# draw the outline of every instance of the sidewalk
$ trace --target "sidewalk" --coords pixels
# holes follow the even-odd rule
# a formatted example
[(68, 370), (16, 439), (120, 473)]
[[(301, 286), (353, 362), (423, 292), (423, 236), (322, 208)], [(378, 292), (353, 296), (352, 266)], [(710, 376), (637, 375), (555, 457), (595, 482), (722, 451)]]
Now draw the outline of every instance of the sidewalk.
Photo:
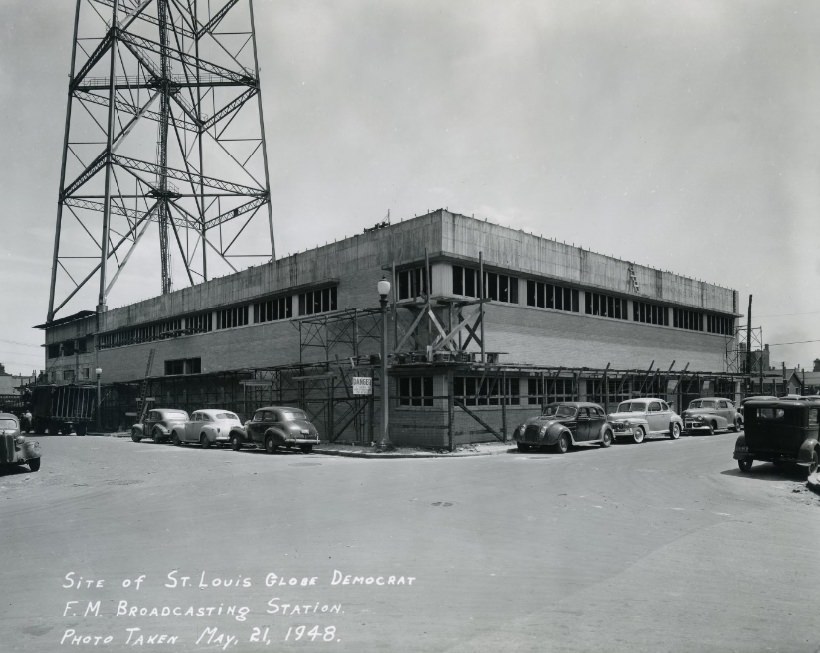
[[(389, 451), (376, 451), (375, 446), (360, 444), (322, 443), (313, 447), (313, 453), (347, 457), (392, 459), (399, 458), (447, 458), (503, 454), (516, 451), (515, 441), (502, 442), (496, 441), (456, 446), (455, 451), (451, 452), (445, 449), (427, 449), (415, 447), (395, 447)], [(90, 432), (86, 435), (91, 437), (95, 436), (125, 438), (130, 438), (130, 432), (124, 431), (106, 433)]]
[(465, 445), (458, 445), (453, 453), (445, 449), (426, 449), (415, 447), (396, 447), (389, 451), (379, 452), (374, 446), (326, 443), (315, 445), (312, 452), (328, 455), (367, 458), (447, 458), (504, 454), (516, 450), (515, 442), (488, 442)]

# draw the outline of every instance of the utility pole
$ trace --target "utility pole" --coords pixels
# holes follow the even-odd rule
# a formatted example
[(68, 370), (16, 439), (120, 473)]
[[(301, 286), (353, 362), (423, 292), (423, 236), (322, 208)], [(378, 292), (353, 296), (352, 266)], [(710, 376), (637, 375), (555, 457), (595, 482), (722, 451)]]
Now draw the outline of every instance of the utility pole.
[(752, 359), (751, 346), (751, 332), (752, 298), (751, 293), (749, 296), (747, 316), (746, 333), (746, 396), (748, 396), (751, 392), (752, 365), (751, 364)]

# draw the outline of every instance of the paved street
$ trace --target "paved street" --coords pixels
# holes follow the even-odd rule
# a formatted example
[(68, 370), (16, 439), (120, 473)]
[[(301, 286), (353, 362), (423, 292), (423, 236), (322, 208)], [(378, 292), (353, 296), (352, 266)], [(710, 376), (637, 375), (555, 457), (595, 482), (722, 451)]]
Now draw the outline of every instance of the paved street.
[(731, 457), (734, 433), (573, 451), (566, 455), (509, 453), (452, 459), (371, 460), (296, 453), (271, 456), (255, 451), (205, 450), (103, 437), (38, 437), (44, 452), (41, 472), (12, 471), (0, 476), (0, 540), (4, 558), (0, 575), (0, 649), (7, 651), (105, 650), (382, 652), (387, 651), (819, 651), (817, 607), (820, 602), (820, 497), (807, 491), (801, 474), (758, 462), (750, 475), (741, 475)]

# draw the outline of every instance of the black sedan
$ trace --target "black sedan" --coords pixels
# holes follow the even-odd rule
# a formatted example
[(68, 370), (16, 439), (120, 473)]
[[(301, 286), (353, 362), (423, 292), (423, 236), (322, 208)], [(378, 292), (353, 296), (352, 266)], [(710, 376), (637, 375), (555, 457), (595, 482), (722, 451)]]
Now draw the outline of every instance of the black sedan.
[(566, 453), (572, 445), (585, 444), (598, 444), (603, 447), (609, 447), (613, 440), (613, 430), (602, 407), (597, 404), (585, 402), (561, 402), (546, 405), (543, 409), (541, 415), (531, 418), (516, 428), (514, 435), (519, 451), (525, 451), (546, 447), (554, 447), (559, 453)]

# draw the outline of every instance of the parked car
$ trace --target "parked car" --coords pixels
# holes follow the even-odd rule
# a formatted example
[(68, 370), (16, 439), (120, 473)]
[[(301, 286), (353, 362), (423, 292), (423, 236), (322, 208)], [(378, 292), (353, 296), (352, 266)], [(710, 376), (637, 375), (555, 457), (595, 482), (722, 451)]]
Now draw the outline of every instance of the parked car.
[(713, 397), (693, 399), (682, 415), (684, 426), (684, 432), (689, 432), (705, 431), (712, 434), (719, 430), (729, 430), (738, 431), (742, 422), (738, 417), (737, 411), (731, 401), (725, 398)]
[(612, 427), (615, 438), (631, 438), (636, 444), (644, 441), (645, 437), (662, 436), (668, 436), (673, 439), (678, 439), (683, 429), (683, 420), (663, 399), (649, 397), (633, 399), (621, 402), (614, 413), (608, 414), (608, 420)]
[(35, 472), (40, 469), (41, 461), (41, 455), (39, 442), (28, 439), (21, 433), (19, 419), (12, 413), (0, 413), (0, 465), (20, 465), (27, 464), (31, 472)]
[(583, 444), (598, 444), (604, 447), (611, 446), (614, 437), (612, 428), (602, 407), (597, 404), (585, 402), (560, 402), (546, 405), (539, 416), (532, 417), (517, 427), (513, 435), (520, 452), (547, 447), (555, 447), (558, 452), (565, 453), (574, 445)]
[(173, 444), (178, 446), (183, 443), (198, 443), (204, 448), (208, 448), (214, 444), (226, 443), (230, 441), (235, 429), (243, 429), (242, 422), (235, 413), (221, 409), (204, 409), (193, 412), (189, 420), (183, 423), (176, 423), (171, 428), (171, 440)]
[(156, 442), (160, 442), (167, 441), (170, 437), (173, 428), (188, 421), (189, 417), (187, 412), (179, 409), (155, 408), (148, 411), (142, 423), (134, 424), (131, 429), (131, 439), (135, 442), (139, 442), (141, 439), (150, 437)]
[(740, 471), (749, 472), (754, 460), (770, 461), (776, 464), (791, 463), (806, 467), (809, 475), (817, 471), (820, 458), (820, 405), (816, 402), (811, 402), (777, 399), (770, 400), (752, 400), (745, 404), (745, 431), (736, 440), (733, 458), (737, 460)]
[(245, 429), (249, 440), (264, 447), (268, 454), (272, 454), (280, 447), (291, 448), (297, 445), (304, 453), (309, 453), (315, 445), (319, 443), (319, 435), (317, 429), (309, 420), (305, 412), (298, 408), (285, 406), (269, 406), (257, 409), (252, 419), (245, 422)]

